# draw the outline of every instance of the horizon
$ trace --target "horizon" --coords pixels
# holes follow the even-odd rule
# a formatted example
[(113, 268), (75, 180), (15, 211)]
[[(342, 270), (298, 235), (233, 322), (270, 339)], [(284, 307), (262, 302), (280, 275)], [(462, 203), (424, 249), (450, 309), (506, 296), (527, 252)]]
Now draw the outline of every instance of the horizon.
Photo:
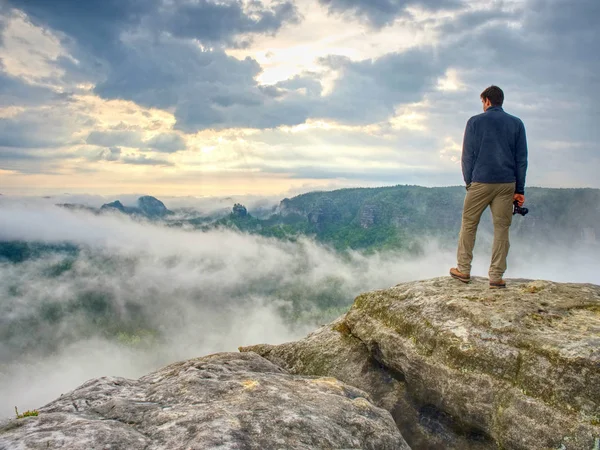
[(527, 184), (555, 188), (600, 188), (599, 130), (594, 121), (600, 109), (589, 93), (597, 91), (600, 63), (590, 56), (600, 44), (596, 23), (600, 15), (600, 4), (595, 0), (508, 0), (504, 1), (422, 0), (377, 2), (337, 0), (187, 1), (112, 2), (63, 0), (58, 3), (8, 0), (0, 9), (0, 192), (12, 195), (100, 194), (112, 196), (148, 192), (155, 196), (187, 196), (276, 195), (293, 192), (403, 184), (432, 187), (462, 184), (460, 161), (463, 132), (468, 117), (481, 113), (480, 92), (493, 83), (505, 91), (504, 109), (525, 121), (530, 151)]
[[(163, 195), (146, 191), (132, 192), (123, 192), (115, 194), (110, 194), (83, 192), (79, 193), (73, 192), (50, 193), (28, 194), (13, 194), (0, 192), (0, 196), (13, 197), (36, 198), (51, 198), (65, 196), (83, 196), (109, 198), (113, 198), (117, 200), (119, 196), (128, 197), (132, 197), (151, 196), (160, 199), (159, 197), (181, 199), (185, 198), (202, 199), (220, 199), (241, 197), (264, 198), (271, 198), (275, 197), (290, 198), (306, 194), (320, 192), (333, 192), (338, 190), (353, 189), (369, 189), (403, 187), (418, 187), (430, 189), (437, 188), (455, 188), (459, 187), (464, 188), (464, 185), (458, 184), (451, 184), (430, 186), (418, 184), (410, 184), (399, 183), (395, 184), (378, 184), (370, 186), (360, 185), (320, 186), (316, 186), (313, 188), (302, 188), (293, 190), (274, 193), (269, 195), (265, 194), (252, 194), (236, 192), (231, 194), (213, 195)], [(565, 187), (559, 187), (535, 185), (530, 185), (525, 188), (530, 189), (583, 190), (587, 189), (596, 190), (600, 190), (600, 187), (583, 186)]]
[[(161, 201), (168, 209), (173, 210), (185, 208), (191, 208), (205, 212), (214, 212), (232, 208), (234, 203), (239, 203), (248, 208), (250, 214), (255, 208), (263, 208), (267, 206), (276, 206), (286, 199), (292, 199), (308, 194), (334, 192), (346, 189), (370, 189), (404, 187), (418, 187), (430, 189), (437, 188), (465, 188), (461, 185), (431, 186), (425, 186), (414, 184), (396, 184), (392, 185), (356, 186), (333, 186), (310, 189), (297, 189), (269, 195), (251, 194), (207, 195), (202, 196), (186, 195), (164, 195), (146, 192), (128, 193), (122, 193), (113, 195), (84, 193), (79, 194), (66, 192), (58, 194), (45, 195), (41, 194), (5, 194), (0, 191), (0, 204), (3, 199), (8, 201), (21, 199), (25, 201), (40, 201), (49, 200), (53, 205), (70, 204), (81, 205), (99, 209), (102, 205), (116, 201), (120, 201), (125, 207), (135, 207), (139, 198), (145, 196), (151, 196)], [(529, 186), (525, 189), (587, 190), (585, 189), (599, 190), (600, 188), (590, 187), (563, 187)], [(526, 205), (531, 206), (531, 200)]]

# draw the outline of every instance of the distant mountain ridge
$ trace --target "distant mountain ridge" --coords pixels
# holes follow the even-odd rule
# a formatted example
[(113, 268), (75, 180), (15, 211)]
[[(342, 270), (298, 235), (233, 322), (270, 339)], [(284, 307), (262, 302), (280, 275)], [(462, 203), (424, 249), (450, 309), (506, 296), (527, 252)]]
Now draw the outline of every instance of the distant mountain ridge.
[(100, 212), (117, 211), (125, 214), (141, 216), (153, 219), (162, 218), (173, 214), (173, 212), (166, 208), (165, 203), (152, 196), (146, 195), (138, 198), (136, 207), (127, 207), (122, 204), (120, 200), (117, 200), (109, 203), (103, 204), (99, 210), (79, 204), (67, 203), (59, 204), (59, 206), (74, 210), (86, 210), (94, 212)]
[[(256, 219), (251, 216), (239, 217), (233, 215), (220, 221), (219, 225), (236, 227), (244, 231), (278, 237), (300, 235), (309, 235), (338, 249), (373, 249), (406, 248), (428, 236), (454, 240), (460, 229), (465, 187), (448, 187), (392, 186), (377, 188), (355, 188), (324, 192), (312, 192), (282, 200), (270, 218), (264, 220)], [(526, 205), (531, 211), (526, 217), (514, 216), (511, 234), (516, 237), (585, 243), (600, 244), (600, 190), (587, 188), (570, 189), (531, 188), (526, 191)], [(481, 228), (492, 234), (493, 228), (490, 213), (486, 212), (482, 217)]]
[[(228, 216), (217, 215), (205, 218), (199, 211), (197, 217), (186, 210), (186, 218), (180, 218), (155, 197), (143, 196), (138, 199), (136, 207), (126, 207), (118, 200), (103, 205), (99, 210), (71, 204), (60, 205), (74, 209), (89, 209), (96, 212), (117, 211), (124, 214), (156, 220), (165, 220), (168, 226), (190, 228), (205, 231), (220, 227), (236, 229), (244, 232), (283, 239), (295, 239), (300, 236), (309, 236), (338, 250), (355, 249), (359, 250), (416, 249), (427, 235), (454, 242), (460, 228), (465, 189), (461, 186), (428, 188), (419, 186), (398, 185), (378, 188), (354, 188), (331, 191), (315, 191), (284, 199), (269, 213), (262, 212), (262, 217), (256, 217), (242, 205), (236, 202)], [(571, 189), (537, 188), (533, 187), (526, 191), (526, 205), (531, 211), (526, 217), (514, 216), (511, 235), (518, 238), (552, 241), (565, 241), (596, 245), (600, 244), (600, 190), (587, 188)], [(490, 234), (494, 231), (490, 215), (487, 211), (482, 217), (481, 229)]]

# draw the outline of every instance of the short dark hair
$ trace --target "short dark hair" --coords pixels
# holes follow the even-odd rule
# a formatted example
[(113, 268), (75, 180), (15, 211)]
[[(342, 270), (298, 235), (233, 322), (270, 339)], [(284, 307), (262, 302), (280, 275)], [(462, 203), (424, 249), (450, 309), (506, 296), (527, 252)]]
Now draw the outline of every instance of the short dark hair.
[(484, 100), (488, 98), (493, 106), (502, 106), (504, 99), (504, 94), (502, 90), (498, 86), (492, 85), (485, 89), (479, 96)]

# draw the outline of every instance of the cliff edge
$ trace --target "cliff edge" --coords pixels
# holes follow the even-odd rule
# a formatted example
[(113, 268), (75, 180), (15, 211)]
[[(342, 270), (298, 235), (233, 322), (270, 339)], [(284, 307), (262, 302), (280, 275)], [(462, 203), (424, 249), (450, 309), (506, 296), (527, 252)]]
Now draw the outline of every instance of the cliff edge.
[(74, 450), (107, 449), (149, 450), (156, 449), (182, 450), (195, 449), (246, 450), (289, 449), (300, 450), (327, 449), (409, 450), (389, 413), (373, 404), (366, 393), (331, 378), (293, 376), (254, 353), (221, 353), (173, 364), (136, 380), (108, 377), (93, 380), (39, 409), (39, 416), (0, 422), (0, 449), (67, 449)]
[(107, 377), (93, 380), (39, 409), (39, 416), (0, 422), (0, 449), (71, 448), (187, 449), (191, 448), (240, 449), (360, 449), (387, 450), (453, 449), (459, 450), (520, 449), (600, 450), (600, 286), (510, 279), (506, 290), (489, 290), (487, 279), (475, 278), (469, 286), (446, 277), (408, 283), (358, 296), (347, 314), (296, 342), (240, 348), (241, 353), (222, 353), (176, 363), (136, 380)]
[(509, 280), (506, 290), (490, 290), (486, 279), (474, 279), (470, 286), (445, 277), (401, 284), (390, 289), (366, 293), (359, 296), (347, 314), (299, 341), (276, 346), (258, 345), (239, 349), (257, 353), (292, 373), (333, 377), (368, 392), (378, 405), (390, 411), (407, 443), (414, 449), (531, 449), (600, 450), (600, 286), (588, 284), (564, 284), (545, 281)]

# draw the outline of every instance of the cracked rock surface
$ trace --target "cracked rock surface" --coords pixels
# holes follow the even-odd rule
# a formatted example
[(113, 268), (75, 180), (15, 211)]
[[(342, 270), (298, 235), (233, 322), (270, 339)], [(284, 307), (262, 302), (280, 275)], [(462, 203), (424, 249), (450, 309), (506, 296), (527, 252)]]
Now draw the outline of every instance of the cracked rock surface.
[(600, 286), (585, 284), (565, 284), (546, 281), (508, 280), (508, 289), (490, 291), (487, 279), (475, 278), (470, 285), (445, 277), (401, 284), (392, 288), (359, 295), (346, 315), (299, 341), (276, 346), (260, 345), (239, 349), (255, 352), (295, 374), (330, 376), (368, 392), (378, 405), (390, 411), (407, 442), (414, 449), (539, 449), (600, 450)]
[(389, 412), (373, 404), (367, 393), (334, 379), (293, 375), (256, 354), (257, 353), (221, 353), (172, 364), (137, 380), (109, 377), (95, 379), (39, 409), (39, 416), (0, 422), (0, 449), (129, 449), (223, 449), (257, 450), (280, 449), (343, 449), (410, 450), (397, 428)]

